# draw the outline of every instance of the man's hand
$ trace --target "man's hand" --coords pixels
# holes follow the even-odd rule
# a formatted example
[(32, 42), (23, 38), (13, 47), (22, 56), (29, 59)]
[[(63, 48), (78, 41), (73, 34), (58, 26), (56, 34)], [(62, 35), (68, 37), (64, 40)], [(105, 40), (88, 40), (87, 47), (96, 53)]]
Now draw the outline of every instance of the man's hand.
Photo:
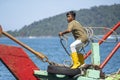
[(66, 30), (63, 32), (59, 32), (59, 36), (63, 36), (63, 35), (71, 32), (71, 30)]
[(59, 36), (63, 36), (63, 32), (59, 32)]

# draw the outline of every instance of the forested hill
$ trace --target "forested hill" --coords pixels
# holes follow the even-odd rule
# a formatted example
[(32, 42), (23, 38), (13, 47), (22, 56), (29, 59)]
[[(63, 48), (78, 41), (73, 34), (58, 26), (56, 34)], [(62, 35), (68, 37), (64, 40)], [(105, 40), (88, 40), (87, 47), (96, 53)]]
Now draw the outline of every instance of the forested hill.
[[(95, 7), (97, 6), (92, 7), (89, 9), (81, 9), (77, 11), (76, 10), (77, 15), (76, 19), (84, 26), (104, 26), (111, 27), (119, 21), (120, 21), (120, 4), (113, 4), (115, 5), (107, 6), (103, 6)], [(24, 36), (22, 37), (29, 36), (57, 36), (60, 30), (61, 31), (62, 31), (67, 28), (66, 13), (62, 13), (64, 14), (61, 14), (51, 17), (41, 20), (33, 22), (33, 23), (27, 26), (25, 26), (21, 29), (17, 31), (7, 31), (10, 33), (15, 36)], [(118, 33), (120, 33), (120, 30), (118, 30)]]

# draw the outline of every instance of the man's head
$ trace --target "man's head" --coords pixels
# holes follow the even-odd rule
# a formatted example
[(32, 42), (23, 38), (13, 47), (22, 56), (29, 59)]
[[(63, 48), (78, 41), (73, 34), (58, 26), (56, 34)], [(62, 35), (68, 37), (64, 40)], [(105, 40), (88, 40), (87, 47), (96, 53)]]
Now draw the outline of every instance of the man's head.
[(68, 23), (69, 22), (72, 22), (70, 21), (75, 20), (76, 14), (74, 11), (70, 11), (66, 13)]

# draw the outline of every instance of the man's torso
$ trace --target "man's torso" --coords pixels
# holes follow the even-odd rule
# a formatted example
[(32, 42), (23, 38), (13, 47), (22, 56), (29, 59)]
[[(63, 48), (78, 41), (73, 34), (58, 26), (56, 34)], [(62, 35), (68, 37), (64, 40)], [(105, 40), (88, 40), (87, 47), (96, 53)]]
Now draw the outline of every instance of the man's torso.
[(85, 30), (79, 22), (75, 20), (71, 21), (68, 25), (68, 29), (71, 29), (72, 31), (72, 33), (75, 39), (81, 40), (82, 42), (86, 42), (87, 40), (87, 35)]

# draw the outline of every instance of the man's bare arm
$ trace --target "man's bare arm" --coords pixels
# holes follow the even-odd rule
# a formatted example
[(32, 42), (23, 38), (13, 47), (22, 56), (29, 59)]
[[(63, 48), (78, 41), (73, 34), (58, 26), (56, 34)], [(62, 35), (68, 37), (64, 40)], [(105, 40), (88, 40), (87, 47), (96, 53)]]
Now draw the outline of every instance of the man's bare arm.
[(66, 30), (64, 31), (59, 33), (59, 36), (63, 36), (63, 35), (71, 32), (71, 30)]

